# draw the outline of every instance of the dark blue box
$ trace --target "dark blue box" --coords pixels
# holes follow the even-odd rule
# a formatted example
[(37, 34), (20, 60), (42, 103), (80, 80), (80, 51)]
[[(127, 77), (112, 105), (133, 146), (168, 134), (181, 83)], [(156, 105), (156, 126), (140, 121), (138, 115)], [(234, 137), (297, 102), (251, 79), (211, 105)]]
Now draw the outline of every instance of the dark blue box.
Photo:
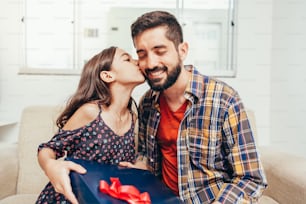
[(69, 160), (77, 163), (81, 165), (88, 170), (86, 174), (79, 174), (75, 172), (70, 172), (70, 177), (73, 191), (77, 198), (80, 204), (123, 204), (127, 202), (114, 198), (110, 196), (99, 191), (99, 184), (100, 180), (104, 180), (110, 184), (110, 177), (118, 177), (122, 185), (132, 185), (136, 187), (141, 193), (148, 192), (151, 198), (152, 204), (164, 203), (171, 204), (176, 204), (181, 203), (180, 199), (158, 178), (148, 171), (137, 169), (121, 167), (116, 165), (110, 165), (100, 164), (96, 162), (67, 158), (66, 160)]

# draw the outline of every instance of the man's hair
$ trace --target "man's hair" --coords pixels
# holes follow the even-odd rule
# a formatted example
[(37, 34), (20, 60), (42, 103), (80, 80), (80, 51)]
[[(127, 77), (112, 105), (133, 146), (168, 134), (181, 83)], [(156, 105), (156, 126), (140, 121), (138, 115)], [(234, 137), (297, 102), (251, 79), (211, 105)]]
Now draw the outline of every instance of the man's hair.
[(177, 48), (179, 44), (183, 42), (183, 37), (182, 28), (177, 20), (175, 16), (165, 11), (153, 11), (144, 14), (137, 18), (137, 19), (131, 26), (131, 30), (132, 40), (140, 34), (149, 29), (154, 28), (160, 26), (164, 26), (167, 28), (166, 35), (167, 38), (174, 43), (174, 44)]

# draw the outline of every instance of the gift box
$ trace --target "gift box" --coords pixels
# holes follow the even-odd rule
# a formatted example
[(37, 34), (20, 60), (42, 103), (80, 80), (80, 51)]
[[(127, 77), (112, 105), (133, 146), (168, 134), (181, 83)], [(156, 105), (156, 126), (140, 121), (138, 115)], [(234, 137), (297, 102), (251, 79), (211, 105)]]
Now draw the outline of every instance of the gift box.
[(97, 162), (67, 158), (66, 160), (72, 161), (81, 165), (88, 170), (86, 174), (79, 174), (72, 171), (70, 174), (71, 183), (73, 191), (77, 198), (80, 204), (123, 204), (128, 202), (115, 198), (105, 193), (100, 192), (99, 187), (101, 179), (111, 184), (111, 178), (119, 178), (122, 185), (131, 185), (139, 190), (140, 193), (147, 192), (150, 196), (152, 204), (159, 203), (176, 204), (181, 203), (180, 199), (158, 178), (148, 171), (138, 169), (122, 167), (115, 165), (110, 165), (97, 163)]

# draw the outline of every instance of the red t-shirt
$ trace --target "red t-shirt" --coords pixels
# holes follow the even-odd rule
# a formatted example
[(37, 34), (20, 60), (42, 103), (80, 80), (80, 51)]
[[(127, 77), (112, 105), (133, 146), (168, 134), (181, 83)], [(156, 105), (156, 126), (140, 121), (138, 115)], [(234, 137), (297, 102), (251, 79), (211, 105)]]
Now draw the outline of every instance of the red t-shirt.
[(163, 180), (168, 187), (174, 192), (178, 195), (178, 182), (177, 159), (177, 143), (178, 131), (180, 123), (184, 116), (185, 111), (187, 106), (187, 102), (184, 103), (179, 109), (174, 112), (170, 109), (164, 97), (161, 94), (159, 101), (160, 105), (161, 119), (159, 124), (157, 136), (158, 142), (160, 146), (163, 157), (162, 162), (162, 176)]

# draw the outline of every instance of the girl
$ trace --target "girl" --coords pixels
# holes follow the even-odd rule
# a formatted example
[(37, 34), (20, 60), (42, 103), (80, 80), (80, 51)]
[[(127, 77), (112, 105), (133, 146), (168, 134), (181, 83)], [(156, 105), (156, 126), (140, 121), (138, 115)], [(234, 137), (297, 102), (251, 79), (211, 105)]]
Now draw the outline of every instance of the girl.
[(72, 191), (69, 176), (69, 171), (75, 171), (79, 173), (84, 173), (87, 171), (81, 166), (72, 162), (57, 159), (65, 155), (77, 159), (93, 160), (101, 163), (110, 164), (119, 164), (119, 162), (135, 162), (135, 146), (134, 129), (137, 117), (131, 108), (134, 102), (131, 96), (133, 89), (138, 85), (144, 82), (145, 79), (138, 66), (138, 62), (122, 49), (114, 47), (110, 47), (96, 55), (86, 63), (83, 69), (76, 93), (69, 100), (65, 108), (56, 121), (59, 131), (50, 141), (40, 144), (38, 150), (38, 161), (50, 181), (46, 186), (37, 199), (37, 204), (44, 203), (78, 203)]

